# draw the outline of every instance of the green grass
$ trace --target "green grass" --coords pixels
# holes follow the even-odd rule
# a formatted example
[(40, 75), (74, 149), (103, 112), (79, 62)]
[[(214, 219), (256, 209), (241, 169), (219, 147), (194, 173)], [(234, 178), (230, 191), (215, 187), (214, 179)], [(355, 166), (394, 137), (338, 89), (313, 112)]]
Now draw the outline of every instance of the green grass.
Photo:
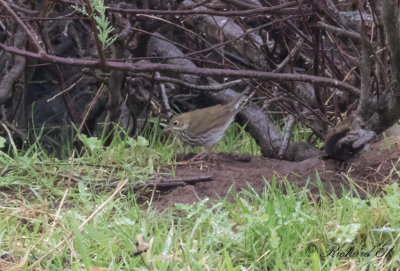
[[(310, 140), (311, 139), (313, 143), (315, 140), (315, 145), (319, 148), (321, 148), (323, 145), (325, 143), (314, 135), (312, 133), (311, 129), (306, 127), (301, 123), (296, 123), (293, 128), (293, 141), (297, 142)], [(311, 138), (309, 138), (311, 135), (313, 136)]]
[(247, 153), (256, 156), (260, 156), (261, 154), (260, 148), (252, 137), (245, 131), (245, 127), (241, 126), (236, 123), (232, 123), (228, 128), (224, 136), (216, 145), (212, 151), (219, 152), (229, 152), (238, 154)]
[[(395, 185), (390, 186), (382, 198), (371, 198), (364, 200), (347, 195), (340, 199), (323, 195), (318, 205), (311, 204), (305, 189), (295, 190), (286, 183), (285, 188), (288, 193), (283, 193), (281, 188), (276, 186), (274, 180), (271, 186), (267, 186), (264, 192), (259, 195), (250, 191), (237, 194), (234, 202), (220, 201), (211, 203), (206, 199), (191, 205), (178, 204), (160, 214), (153, 210), (144, 209), (137, 203), (135, 195), (126, 190), (106, 206), (84, 229), (81, 234), (77, 229), (79, 224), (109, 196), (104, 192), (91, 193), (87, 188), (84, 193), (72, 190), (67, 201), (74, 206), (61, 208), (61, 218), (53, 231), (51, 226), (56, 210), (51, 203), (39, 198), (29, 202), (11, 202), (0, 207), (0, 254), (10, 256), (17, 262), (21, 261), (27, 250), (33, 248), (26, 263), (25, 268), (74, 231), (76, 235), (59, 251), (54, 251), (41, 264), (39, 269), (46, 270), (85, 269), (90, 270), (91, 266), (108, 267), (112, 270), (180, 270), (208, 270), (303, 270), (309, 270), (319, 265), (323, 270), (327, 270), (353, 259), (362, 266), (361, 270), (378, 270), (378, 261), (374, 256), (379, 250), (375, 249), (371, 256), (351, 257), (340, 256), (339, 253), (348, 252), (353, 245), (355, 253), (370, 251), (375, 246), (387, 246), (394, 244), (393, 256), (382, 262), (385, 268), (398, 266), (399, 257), (398, 232), (375, 232), (371, 230), (377, 227), (396, 227), (399, 223), (399, 208), (400, 189)], [(146, 243), (152, 243), (151, 247), (146, 253), (135, 255), (137, 251), (136, 238), (141, 233)], [(335, 243), (340, 250), (336, 252), (330, 252)], [(311, 253), (315, 247), (317, 253)]]
[[(354, 259), (359, 270), (398, 270), (400, 257), (399, 231), (372, 231), (376, 228), (400, 228), (400, 189), (397, 184), (388, 186), (382, 196), (363, 199), (353, 196), (352, 191), (344, 191), (341, 198), (321, 191), (318, 203), (310, 198), (308, 189), (292, 187), (286, 180), (277, 179), (267, 180), (264, 192), (258, 195), (252, 188), (233, 195), (234, 202), (222, 200), (212, 202), (206, 198), (193, 205), (178, 204), (160, 213), (146, 205), (151, 195), (150, 191), (140, 188), (142, 182), (157, 173), (159, 167), (175, 161), (176, 153), (182, 150), (170, 141), (164, 141), (157, 130), (148, 128), (141, 137), (134, 140), (118, 132), (109, 148), (102, 147), (103, 139), (81, 137), (86, 147), (73, 158), (74, 166), (70, 165), (71, 159), (57, 159), (50, 156), (37, 144), (27, 149), (0, 153), (0, 270), (6, 266), (25, 271), (42, 256), (47, 256), (33, 269), (38, 270), (89, 270), (93, 267), (100, 267), (111, 270), (328, 270)], [(216, 147), (216, 151), (248, 152), (255, 154), (259, 151), (241, 128), (234, 126), (229, 128), (225, 138)], [(78, 226), (104, 203), (108, 203), (83, 228), (82, 233)], [(113, 198), (107, 202), (119, 182), (129, 178), (128, 184)], [(381, 258), (376, 259), (375, 255), (381, 256), (389, 245), (394, 245), (392, 255), (387, 257), (380, 263)], [(68, 187), (67, 178), (71, 171), (75, 176)], [(51, 250), (63, 240), (67, 240), (59, 249)], [(351, 257), (343, 255), (353, 248), (354, 253)], [(143, 254), (137, 251), (142, 248), (148, 248)], [(59, 208), (64, 195), (64, 204)], [(364, 254), (357, 257), (356, 252)]]

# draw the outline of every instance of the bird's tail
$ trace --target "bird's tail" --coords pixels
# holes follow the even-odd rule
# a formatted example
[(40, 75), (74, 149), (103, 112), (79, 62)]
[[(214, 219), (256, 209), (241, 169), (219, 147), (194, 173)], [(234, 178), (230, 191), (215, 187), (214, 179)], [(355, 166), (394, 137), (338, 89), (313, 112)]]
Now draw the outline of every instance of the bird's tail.
[(239, 111), (248, 103), (248, 102), (253, 96), (255, 94), (256, 90), (254, 90), (248, 95), (249, 91), (250, 93), (250, 88), (246, 88), (246, 90), (241, 93), (239, 97), (238, 96), (234, 102), (233, 100), (234, 108)]

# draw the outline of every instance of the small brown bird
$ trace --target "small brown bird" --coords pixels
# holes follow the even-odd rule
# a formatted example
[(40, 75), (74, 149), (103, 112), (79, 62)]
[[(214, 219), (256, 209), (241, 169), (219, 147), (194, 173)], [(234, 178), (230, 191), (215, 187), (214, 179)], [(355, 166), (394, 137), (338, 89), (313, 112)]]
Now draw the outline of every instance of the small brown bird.
[(200, 146), (205, 147), (205, 151), (201, 152), (192, 159), (202, 158), (206, 154), (210, 152), (214, 144), (218, 142), (223, 136), (227, 128), (232, 122), (237, 114), (254, 94), (254, 92), (248, 96), (244, 96), (247, 91), (245, 91), (234, 100), (224, 105), (217, 105), (180, 114), (173, 117), (164, 131), (175, 131), (185, 143), (191, 146)]

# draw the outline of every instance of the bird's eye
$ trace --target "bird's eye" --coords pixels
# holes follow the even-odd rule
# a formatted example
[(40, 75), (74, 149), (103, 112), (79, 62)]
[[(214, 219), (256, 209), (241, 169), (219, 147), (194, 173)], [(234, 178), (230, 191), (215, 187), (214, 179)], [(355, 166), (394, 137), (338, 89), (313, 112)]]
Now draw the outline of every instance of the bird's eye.
[(175, 126), (179, 125), (178, 124), (178, 121), (174, 121), (173, 124)]

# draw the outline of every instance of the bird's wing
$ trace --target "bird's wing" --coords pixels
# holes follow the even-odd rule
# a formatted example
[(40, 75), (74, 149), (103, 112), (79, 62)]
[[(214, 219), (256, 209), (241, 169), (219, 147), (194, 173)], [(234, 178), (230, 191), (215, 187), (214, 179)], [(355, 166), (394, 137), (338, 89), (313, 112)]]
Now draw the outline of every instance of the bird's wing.
[(194, 134), (201, 134), (216, 127), (221, 126), (231, 118), (233, 118), (241, 109), (232, 109), (232, 107), (227, 105), (217, 105), (212, 107), (201, 109), (203, 113), (205, 119), (194, 116), (191, 120), (189, 126), (189, 130)]
[(223, 124), (227, 122), (232, 118), (234, 118), (239, 111), (243, 108), (248, 101), (254, 94), (254, 92), (247, 96), (245, 95), (247, 91), (244, 91), (235, 99), (229, 103), (224, 105), (216, 105), (211, 107), (199, 109), (192, 112), (197, 112), (204, 116), (204, 118), (207, 118), (207, 124), (204, 124), (204, 119), (197, 117), (197, 114), (192, 114), (193, 117), (191, 118), (189, 126), (189, 130), (194, 134), (200, 134), (219, 126), (223, 126)]

